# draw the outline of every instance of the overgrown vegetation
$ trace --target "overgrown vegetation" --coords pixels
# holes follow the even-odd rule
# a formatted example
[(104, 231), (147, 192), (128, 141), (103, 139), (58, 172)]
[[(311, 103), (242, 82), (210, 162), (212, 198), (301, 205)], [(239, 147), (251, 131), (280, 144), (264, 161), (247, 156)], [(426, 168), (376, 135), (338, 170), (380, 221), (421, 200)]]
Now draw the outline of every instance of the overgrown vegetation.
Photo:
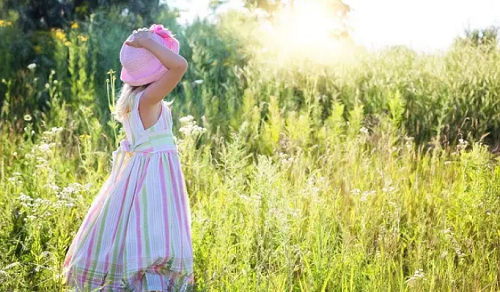
[[(355, 61), (324, 65), (302, 60), (280, 64), (258, 49), (263, 46), (252, 32), (256, 29), (251, 15), (228, 14), (215, 24), (200, 20), (185, 28), (175, 24), (175, 14), (163, 9), (156, 20), (175, 30), (181, 42), (181, 52), (191, 64), (182, 84), (171, 94), (179, 148), (191, 203), (197, 291), (500, 291), (499, 257), (500, 223), (500, 166), (490, 150), (499, 140), (500, 51), (495, 43), (459, 42), (444, 54), (422, 55), (403, 48), (356, 55)], [(0, 130), (0, 291), (64, 291), (58, 274), (67, 249), (100, 185), (109, 173), (110, 154), (123, 134), (109, 113), (119, 84), (115, 77), (119, 67), (118, 55), (122, 40), (133, 27), (149, 25), (138, 18), (133, 22), (121, 10), (94, 13), (87, 21), (75, 22), (64, 28), (27, 35), (12, 21), (2, 20), (0, 30), (1, 121)]]

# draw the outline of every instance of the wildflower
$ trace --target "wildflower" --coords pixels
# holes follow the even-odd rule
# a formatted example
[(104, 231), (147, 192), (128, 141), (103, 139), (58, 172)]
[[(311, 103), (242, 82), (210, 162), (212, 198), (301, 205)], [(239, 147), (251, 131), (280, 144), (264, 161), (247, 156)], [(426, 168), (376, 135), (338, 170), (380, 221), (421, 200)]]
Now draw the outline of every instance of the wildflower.
[(31, 121), (32, 119), (31, 115), (27, 114), (25, 115), (23, 116), (25, 117), (23, 117), (25, 121)]
[(5, 25), (6, 22), (4, 20), (0, 19), (0, 27), (6, 26)]
[(130, 9), (126, 8), (122, 10), (121, 15), (122, 16), (124, 17), (128, 15), (129, 14), (129, 10)]
[(376, 191), (366, 191), (362, 193), (360, 200), (362, 201), (366, 201), (369, 195), (370, 196), (375, 195)]
[(38, 148), (40, 151), (45, 152), (49, 151), (50, 149), (50, 145), (45, 143), (43, 144), (41, 144)]
[(30, 202), (34, 200), (30, 197), (26, 195), (22, 192), (21, 192), (18, 198), (18, 200), (26, 202)]
[(90, 135), (86, 134), (83, 134), (78, 137), (82, 140), (84, 140), (90, 138)]
[(45, 86), (46, 89), (49, 89), (50, 86), (49, 83), (46, 83)]
[(415, 271), (414, 275), (407, 280), (406, 283), (410, 283), (408, 284), (413, 285), (414, 283), (415, 282), (419, 280), (425, 280), (425, 272), (424, 274), (423, 269), (419, 269)]
[(61, 127), (54, 127), (50, 130), (54, 133), (57, 133), (63, 130), (63, 128)]
[(11, 26), (12, 24), (12, 22), (8, 21), (6, 22), (7, 26)]
[(70, 41), (66, 41), (65, 43), (64, 41), (64, 45), (67, 47), (71, 47), (71, 42)]
[(71, 26), (72, 29), (78, 29), (79, 27), (78, 23), (77, 22), (73, 22)]
[(35, 45), (37, 46), (34, 46), (34, 50), (36, 54), (40, 54), (41, 52), (41, 47), (39, 45)]
[(182, 124), (184, 123), (188, 123), (194, 120), (194, 117), (190, 115), (188, 115), (188, 116), (180, 118), (179, 120)]
[(199, 80), (195, 80), (194, 83), (198, 85), (203, 84), (204, 81), (200, 79)]
[(55, 184), (49, 183), (47, 186), (54, 191), (59, 191), (60, 189), (60, 187)]
[(364, 127), (363, 126), (360, 130), (360, 132), (366, 135), (370, 134), (369, 133), (368, 129)]
[(82, 35), (79, 35), (78, 37), (81, 42), (86, 42), (88, 39), (89, 38)]
[(31, 70), (34, 70), (35, 69), (37, 65), (34, 63), (32, 63), (28, 65), (27, 68)]
[(55, 35), (56, 39), (58, 39), (63, 42), (67, 41), (66, 40), (66, 36), (63, 30), (61, 29), (56, 29), (55, 31)]

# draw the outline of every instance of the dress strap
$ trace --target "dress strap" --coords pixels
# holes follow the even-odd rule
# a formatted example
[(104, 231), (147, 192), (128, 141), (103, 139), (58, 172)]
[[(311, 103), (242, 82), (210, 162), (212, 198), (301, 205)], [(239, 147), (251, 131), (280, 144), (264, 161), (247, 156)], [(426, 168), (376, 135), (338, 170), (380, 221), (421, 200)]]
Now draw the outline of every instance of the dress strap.
[(171, 129), (173, 129), (173, 120), (172, 118), (171, 109), (166, 102), (162, 101), (163, 104), (162, 105), (166, 110), (168, 124), (167, 126)]
[(139, 109), (139, 105), (140, 99), (142, 95), (144, 92), (144, 90), (143, 90), (139, 92), (138, 92), (135, 97), (134, 99), (133, 110), (137, 110)]

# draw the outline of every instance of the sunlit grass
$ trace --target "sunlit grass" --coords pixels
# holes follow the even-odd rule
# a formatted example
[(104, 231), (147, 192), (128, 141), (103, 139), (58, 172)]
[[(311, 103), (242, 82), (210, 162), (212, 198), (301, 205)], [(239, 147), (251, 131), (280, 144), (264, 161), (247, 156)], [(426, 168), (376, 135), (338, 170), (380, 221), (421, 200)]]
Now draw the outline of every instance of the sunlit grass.
[[(245, 23), (245, 18), (231, 17), (214, 26), (199, 22), (186, 30), (185, 54), (190, 60), (190, 70), (177, 91), (171, 94), (176, 136), (191, 204), (197, 291), (500, 291), (499, 261), (500, 221), (500, 167), (496, 157), (478, 140), (487, 132), (495, 142), (499, 121), (499, 49), (487, 51), (474, 47), (459, 47), (443, 55), (427, 56), (400, 49), (360, 55), (353, 61), (326, 66), (295, 54), (297, 63), (275, 55), (284, 43), (269, 44), (269, 52), (263, 52), (261, 40), (249, 37), (257, 23)], [(0, 143), (0, 291), (65, 291), (59, 273), (66, 251), (100, 186), (109, 174), (111, 154), (123, 134), (108, 114), (114, 105), (116, 78), (113, 71), (95, 72), (98, 60), (90, 44), (114, 45), (92, 33), (84, 42), (74, 31), (67, 36), (72, 41), (66, 46), (61, 39), (56, 45), (54, 71), (47, 74), (47, 83), (40, 84), (37, 73), (42, 65), (30, 65), (19, 77), (2, 83), (8, 90), (1, 108)], [(43, 112), (35, 108), (44, 97), (49, 103)], [(107, 90), (109, 94), (94, 97), (93, 93)], [(103, 80), (90, 82), (98, 74), (105, 76)], [(306, 43), (323, 38), (320, 32)]]

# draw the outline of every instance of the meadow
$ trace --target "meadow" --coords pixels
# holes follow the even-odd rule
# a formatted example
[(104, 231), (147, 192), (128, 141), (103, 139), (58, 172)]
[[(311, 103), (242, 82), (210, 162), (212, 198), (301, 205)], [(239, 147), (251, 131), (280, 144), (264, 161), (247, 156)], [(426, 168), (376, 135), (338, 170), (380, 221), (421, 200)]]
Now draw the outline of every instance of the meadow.
[[(200, 20), (184, 28), (175, 23), (175, 15), (162, 11), (156, 19), (175, 31), (181, 43), (181, 52), (191, 65), (182, 82), (171, 95), (176, 137), (191, 204), (196, 291), (500, 291), (500, 166), (495, 152), (500, 132), (500, 50), (498, 46), (459, 42), (446, 52), (431, 54), (417, 53), (403, 47), (374, 52), (357, 52), (324, 65), (307, 58), (277, 60), (276, 52), (262, 50), (264, 44), (251, 37), (255, 21), (250, 15), (228, 14), (215, 24)], [(140, 17), (132, 25), (126, 17), (114, 11), (94, 15), (90, 20), (31, 36), (27, 53), (17, 39), (24, 34), (12, 23), (0, 22), (0, 77), (0, 109), (0, 291), (66, 291), (59, 275), (65, 253), (93, 199), (110, 170), (111, 154), (123, 137), (120, 125), (110, 116), (120, 84), (118, 55), (121, 41), (134, 26), (144, 26)], [(36, 56), (35, 61), (22, 64), (23, 54)]]

